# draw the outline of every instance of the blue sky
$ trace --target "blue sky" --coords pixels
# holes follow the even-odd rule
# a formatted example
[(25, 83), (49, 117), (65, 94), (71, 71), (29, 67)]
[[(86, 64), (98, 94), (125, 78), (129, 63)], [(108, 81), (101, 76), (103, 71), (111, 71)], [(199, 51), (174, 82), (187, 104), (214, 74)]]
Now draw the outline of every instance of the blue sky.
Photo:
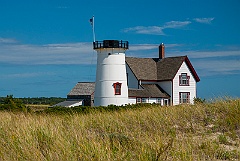
[(197, 85), (199, 97), (208, 99), (221, 96), (240, 97), (240, 0), (181, 0), (150, 0), (146, 1), (142, 0), (124, 0), (120, 1), (98, 0), (38, 0), (34, 1), (30, 0), (0, 0), (0, 96), (4, 96), (12, 94), (16, 97), (66, 97), (67, 94), (76, 83), (80, 81), (95, 81), (96, 59), (96, 54), (92, 48), (92, 40), (93, 42), (92, 30), (89, 20), (94, 14), (95, 18), (95, 24), (96, 40), (110, 39), (125, 40), (130, 42), (130, 47), (126, 54), (127, 56), (142, 57), (158, 57), (158, 45), (163, 42), (166, 48), (165, 57), (187, 55), (192, 63), (201, 80)]

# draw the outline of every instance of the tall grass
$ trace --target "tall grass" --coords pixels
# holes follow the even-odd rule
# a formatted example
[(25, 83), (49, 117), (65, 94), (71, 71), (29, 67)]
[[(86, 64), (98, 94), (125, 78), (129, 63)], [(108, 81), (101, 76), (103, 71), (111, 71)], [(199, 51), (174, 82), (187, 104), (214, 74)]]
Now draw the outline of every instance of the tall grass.
[(102, 112), (98, 110), (87, 113), (68, 113), (64, 114), (52, 113), (34, 113), (18, 112), (0, 111), (0, 160), (94, 160), (191, 160), (240, 160), (240, 100), (221, 100), (213, 103), (208, 103), (193, 105), (184, 105), (163, 107), (150, 105), (146, 105), (146, 107)]

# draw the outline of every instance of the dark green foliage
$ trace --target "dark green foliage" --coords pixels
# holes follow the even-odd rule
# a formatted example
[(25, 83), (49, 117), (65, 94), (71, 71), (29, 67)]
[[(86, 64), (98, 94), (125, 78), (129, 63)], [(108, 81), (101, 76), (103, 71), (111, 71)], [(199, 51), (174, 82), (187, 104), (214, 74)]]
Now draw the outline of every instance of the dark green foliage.
[[(17, 98), (22, 101), (22, 103), (26, 104), (41, 105), (41, 104), (46, 105), (53, 105), (66, 100), (66, 98), (54, 97), (37, 97), (33, 98), (27, 97), (29, 98)], [(0, 97), (0, 103), (3, 103), (6, 98), (7, 97)]]
[(199, 97), (195, 98), (194, 99), (194, 104), (202, 104), (206, 102), (206, 100)]
[(38, 105), (42, 104), (47, 105), (52, 105), (56, 104), (60, 102), (62, 102), (66, 100), (66, 98), (54, 97), (48, 97), (50, 98), (44, 97), (39, 97), (35, 98), (20, 98), (23, 102), (25, 104), (31, 104)]
[(109, 112), (125, 110), (131, 109), (146, 108), (154, 107), (158, 107), (161, 105), (157, 104), (132, 104), (134, 105), (116, 106), (117, 105), (101, 106), (97, 107), (85, 106), (72, 107), (70, 108), (57, 106), (53, 107), (49, 107), (49, 108), (43, 111), (39, 111), (39, 113), (46, 113), (63, 114), (69, 114), (80, 113), (85, 114), (93, 112)]
[(1, 110), (16, 111), (21, 111), (28, 112), (31, 110), (25, 106), (20, 99), (14, 98), (13, 99), (13, 95), (7, 95), (7, 97), (5, 97), (5, 98), (1, 100), (0, 109)]

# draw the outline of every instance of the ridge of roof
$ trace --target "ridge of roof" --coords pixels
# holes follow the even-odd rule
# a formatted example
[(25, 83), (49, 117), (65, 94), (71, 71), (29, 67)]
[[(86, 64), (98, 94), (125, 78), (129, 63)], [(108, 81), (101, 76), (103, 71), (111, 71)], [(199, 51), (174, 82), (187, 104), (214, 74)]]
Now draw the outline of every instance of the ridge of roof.
[(186, 57), (187, 56), (179, 56), (175, 57), (169, 57), (162, 59), (160, 59), (157, 63), (157, 80), (170, 80), (174, 78), (177, 72), (181, 66)]
[(187, 56), (185, 55), (186, 56), (181, 56), (167, 57), (162, 59), (156, 58), (144, 58), (130, 57), (126, 57), (126, 62), (129, 67), (135, 75), (138, 80), (152, 80), (159, 81), (168, 80), (172, 80), (181, 66), (184, 61), (185, 61), (193, 75), (196, 81), (197, 82), (201, 81)]
[(137, 79), (147, 80), (148, 79), (155, 80), (157, 79), (157, 75), (156, 74), (157, 70), (155, 61), (151, 58), (142, 58), (130, 57), (126, 57), (126, 63), (133, 72), (135, 75)]
[[(95, 88), (95, 82), (78, 82), (72, 89), (68, 94), (69, 95), (90, 95), (94, 92)], [(82, 90), (79, 90), (80, 89)]]

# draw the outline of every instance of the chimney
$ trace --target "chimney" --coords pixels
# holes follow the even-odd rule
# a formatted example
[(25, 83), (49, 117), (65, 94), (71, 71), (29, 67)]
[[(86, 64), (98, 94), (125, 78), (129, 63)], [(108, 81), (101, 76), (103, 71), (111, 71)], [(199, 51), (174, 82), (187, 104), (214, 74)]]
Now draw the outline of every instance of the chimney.
[(159, 59), (163, 59), (165, 56), (165, 50), (164, 52), (165, 48), (163, 43), (162, 42), (159, 46)]

